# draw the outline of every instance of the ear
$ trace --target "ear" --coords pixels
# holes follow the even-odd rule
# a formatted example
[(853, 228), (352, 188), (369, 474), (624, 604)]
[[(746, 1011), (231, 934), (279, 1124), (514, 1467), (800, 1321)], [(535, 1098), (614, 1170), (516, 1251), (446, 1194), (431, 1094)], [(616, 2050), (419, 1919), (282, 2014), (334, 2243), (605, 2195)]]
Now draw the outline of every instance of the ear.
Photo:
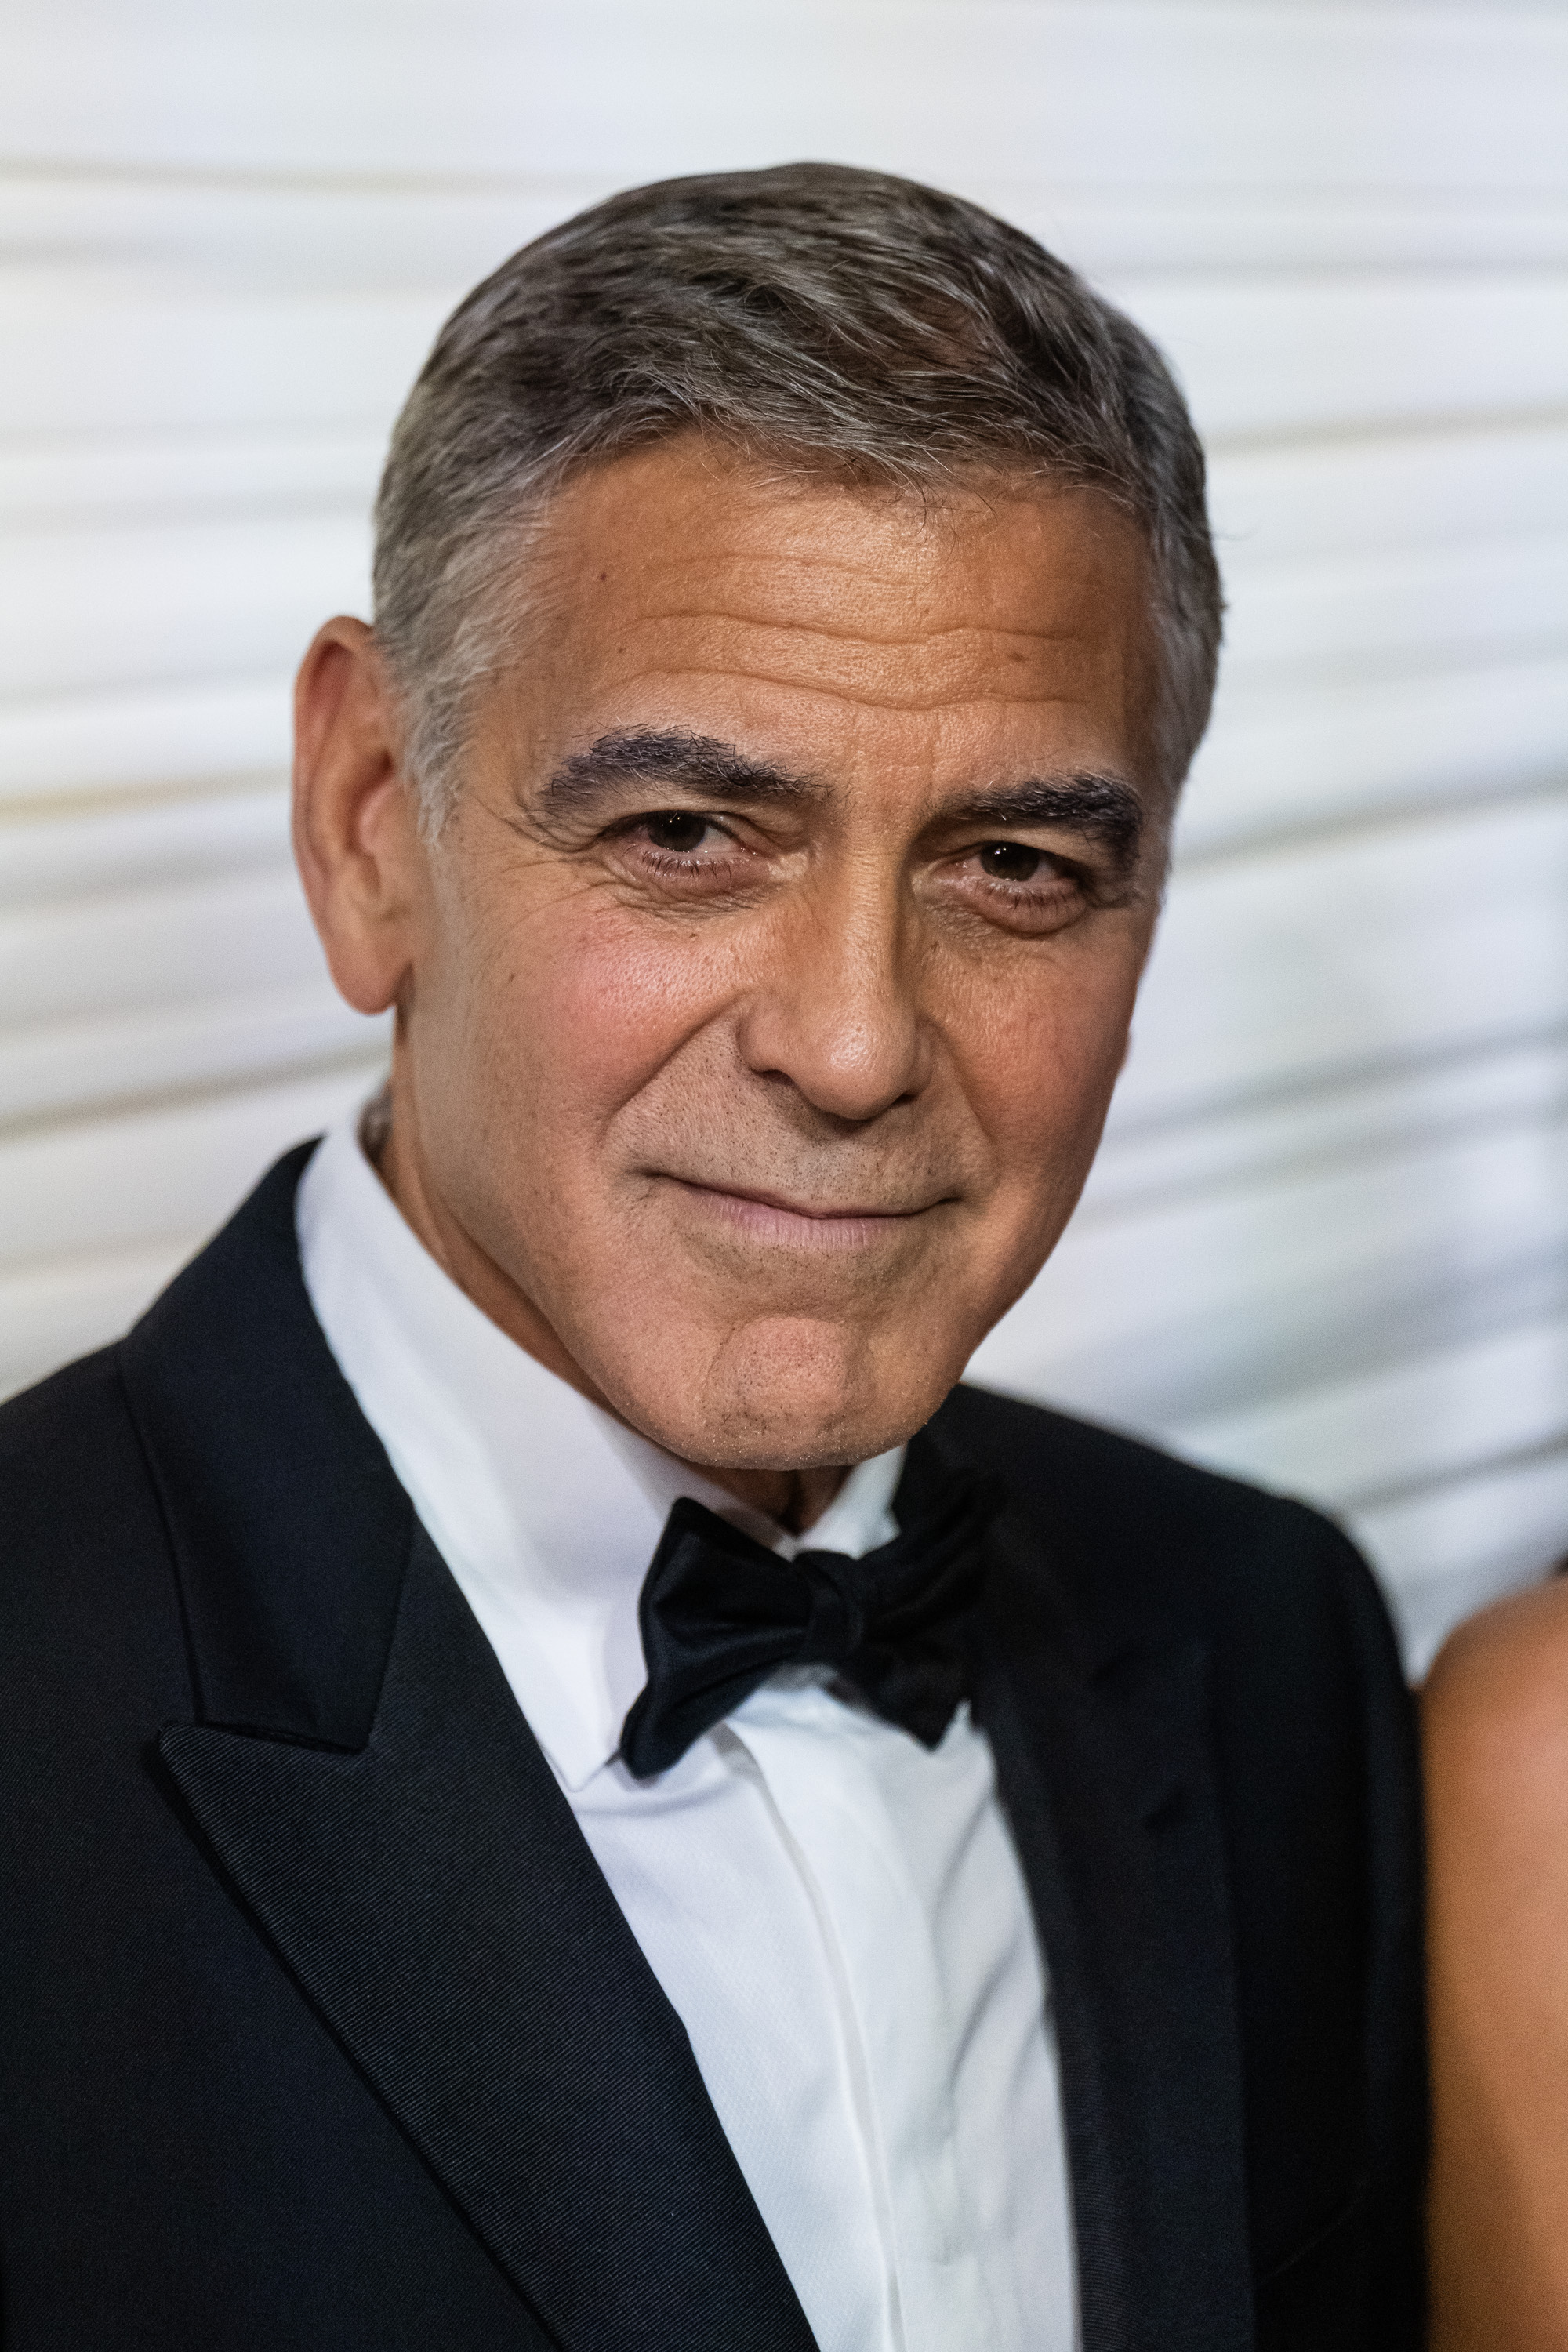
[(416, 919), (423, 896), (426, 851), (418, 831), (416, 794), (400, 770), (401, 732), (396, 704), (374, 635), (363, 621), (340, 616), (323, 625), (307, 653), (296, 683), (293, 841), (305, 893), (334, 980), (342, 995), (361, 1013), (377, 1013), (396, 1000), (412, 961)]

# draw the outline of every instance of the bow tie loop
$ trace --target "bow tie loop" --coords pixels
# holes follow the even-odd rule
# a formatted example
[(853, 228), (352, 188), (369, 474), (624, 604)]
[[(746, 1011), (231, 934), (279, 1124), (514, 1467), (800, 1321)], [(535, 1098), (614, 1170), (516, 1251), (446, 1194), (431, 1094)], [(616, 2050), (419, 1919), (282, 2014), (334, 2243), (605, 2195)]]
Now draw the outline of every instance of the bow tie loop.
[(688, 1497), (675, 1503), (643, 1587), (638, 1612), (648, 1678), (622, 1727), (621, 1759), (638, 1780), (665, 1770), (783, 1666), (825, 1667), (876, 1711), (934, 1748), (967, 1691), (967, 1664), (958, 1627), (977, 1597), (983, 1571), (979, 1540), (1001, 1497), (994, 1484), (968, 1474), (952, 1481), (923, 1519), (861, 1559), (807, 1547), (789, 1561)]

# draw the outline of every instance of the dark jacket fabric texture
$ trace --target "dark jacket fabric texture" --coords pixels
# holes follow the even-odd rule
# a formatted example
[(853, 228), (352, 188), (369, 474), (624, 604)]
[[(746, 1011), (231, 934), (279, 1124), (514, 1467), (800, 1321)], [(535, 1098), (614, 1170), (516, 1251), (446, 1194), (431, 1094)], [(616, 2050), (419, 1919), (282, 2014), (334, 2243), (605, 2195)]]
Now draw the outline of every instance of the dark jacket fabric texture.
[[(288, 1157), (121, 1343), (64, 1371), (0, 1412), (0, 2341), (27, 2352), (812, 2352), (809, 2328), (708, 2099), (684, 2031), (639, 1950), (479, 1628), (335, 1366), (303, 1289), (292, 1215), (306, 1146)], [(1354, 1549), (1321, 1517), (1068, 1418), (961, 1387), (911, 1445), (897, 1509), (918, 1507), (922, 1484), (967, 1463), (1005, 1485), (970, 1638), (975, 1692), (1047, 1959), (1061, 2069), (1087, 2352), (1404, 2352), (1420, 2342), (1420, 2183), (1425, 2139), (1417, 1793), (1410, 1706), (1381, 1600)]]

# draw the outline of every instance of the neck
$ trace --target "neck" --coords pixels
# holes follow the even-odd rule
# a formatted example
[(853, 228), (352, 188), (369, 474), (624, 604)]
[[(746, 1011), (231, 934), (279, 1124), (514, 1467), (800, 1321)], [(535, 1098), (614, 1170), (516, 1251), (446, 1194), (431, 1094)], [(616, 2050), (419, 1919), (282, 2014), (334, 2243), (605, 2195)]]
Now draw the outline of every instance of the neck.
[[(417, 1150), (409, 1149), (407, 1124), (392, 1116), (367, 1127), (365, 1140), (374, 1166), (405, 1219), (427, 1251), (472, 1302), (538, 1362), (625, 1426), (632, 1426), (587, 1376), (538, 1308), (459, 1226), (426, 1183)], [(847, 1465), (816, 1465), (790, 1469), (736, 1467), (682, 1461), (682, 1465), (797, 1536), (808, 1529), (830, 1505), (847, 1475)]]

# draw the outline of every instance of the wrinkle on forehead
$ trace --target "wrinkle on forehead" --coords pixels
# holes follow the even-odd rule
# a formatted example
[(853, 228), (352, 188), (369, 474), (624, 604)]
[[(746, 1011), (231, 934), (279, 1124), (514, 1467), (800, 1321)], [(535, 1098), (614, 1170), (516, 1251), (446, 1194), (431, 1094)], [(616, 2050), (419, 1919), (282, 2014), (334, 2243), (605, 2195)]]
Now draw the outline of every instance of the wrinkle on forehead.
[(661, 681), (708, 681), (720, 689), (751, 687), (774, 688), (802, 700), (819, 700), (867, 712), (917, 717), (943, 713), (958, 719), (967, 711), (1029, 709), (1045, 711), (1079, 708), (1086, 698), (1073, 691), (1007, 693), (1001, 686), (956, 695), (939, 681), (925, 693), (912, 688), (900, 694), (865, 677), (830, 682), (818, 674), (807, 676), (793, 671), (773, 671), (757, 666), (721, 666), (696, 660), (684, 664), (667, 662), (633, 674), (637, 683), (656, 690)]
[(672, 625), (686, 624), (780, 629), (795, 635), (891, 649), (909, 646), (939, 645), (949, 639), (965, 639), (978, 644), (1016, 639), (1021, 646), (1070, 640), (1075, 634), (1071, 628), (989, 628), (970, 619), (938, 625), (917, 619), (902, 630), (877, 630), (866, 625), (834, 627), (821, 617), (800, 618), (766, 613), (748, 614), (739, 599), (730, 604), (682, 606), (660, 604), (658, 621)]
[(915, 707), (972, 696), (1054, 699), (1142, 671), (1143, 614), (1113, 598), (1058, 590), (1055, 608), (998, 625), (953, 598), (938, 616), (891, 587), (860, 605), (793, 593), (787, 600), (770, 597), (771, 566), (752, 567), (731, 600), (721, 593), (701, 604), (666, 602), (657, 567), (637, 599), (627, 597), (597, 615), (580, 607), (579, 650), (597, 673), (722, 671)]
[[(611, 605), (635, 583), (645, 601), (655, 573), (670, 584), (652, 596), (673, 614), (687, 604), (682, 574), (721, 581), (727, 608), (744, 612), (747, 583), (764, 566), (773, 609), (835, 610), (845, 597), (865, 604), (880, 594), (922, 612), (921, 626), (933, 633), (943, 625), (936, 612), (953, 585), (954, 557), (966, 575), (956, 625), (1034, 626), (1018, 605), (1035, 606), (1043, 583), (1059, 588), (1063, 527), (1073, 539), (1074, 573), (1133, 574), (1147, 599), (1149, 558), (1142, 531), (1126, 512), (1098, 490), (1029, 479), (957, 485), (937, 496), (890, 488), (864, 488), (810, 478), (778, 481), (762, 469), (676, 440), (581, 475), (559, 492), (530, 533), (530, 570), (560, 592), (607, 591)], [(979, 569), (966, 560), (977, 553), (997, 557)]]
[(910, 501), (824, 486), (771, 485), (751, 474), (693, 464), (689, 454), (668, 446), (569, 484), (547, 519), (541, 552), (550, 591), (542, 607), (530, 593), (510, 680), (552, 749), (629, 719), (733, 733), (732, 714), (753, 696), (798, 703), (807, 730), (811, 709), (917, 721), (945, 719), (963, 729), (1067, 724), (1077, 737), (1070, 757), (1134, 766), (1151, 708), (1156, 661), (1144, 545), (1135, 525), (1094, 492), (1025, 490), (1011, 498), (954, 497), (935, 513)]
[(1035, 546), (1032, 532), (1019, 531), (1009, 547), (993, 531), (980, 543), (955, 539), (941, 563), (910, 565), (887, 559), (895, 552), (872, 542), (853, 561), (837, 559), (825, 547), (815, 555), (782, 555), (760, 528), (756, 543), (731, 549), (710, 546), (690, 558), (662, 546), (647, 549), (619, 575), (606, 563), (585, 609), (612, 623), (633, 613), (669, 624), (771, 626), (891, 646), (957, 637), (1029, 644), (1068, 637), (1087, 626), (1103, 627), (1108, 604), (1116, 606), (1125, 625), (1136, 628), (1145, 620), (1144, 562), (1140, 543), (1104, 546), (1076, 532), (1051, 546)]

